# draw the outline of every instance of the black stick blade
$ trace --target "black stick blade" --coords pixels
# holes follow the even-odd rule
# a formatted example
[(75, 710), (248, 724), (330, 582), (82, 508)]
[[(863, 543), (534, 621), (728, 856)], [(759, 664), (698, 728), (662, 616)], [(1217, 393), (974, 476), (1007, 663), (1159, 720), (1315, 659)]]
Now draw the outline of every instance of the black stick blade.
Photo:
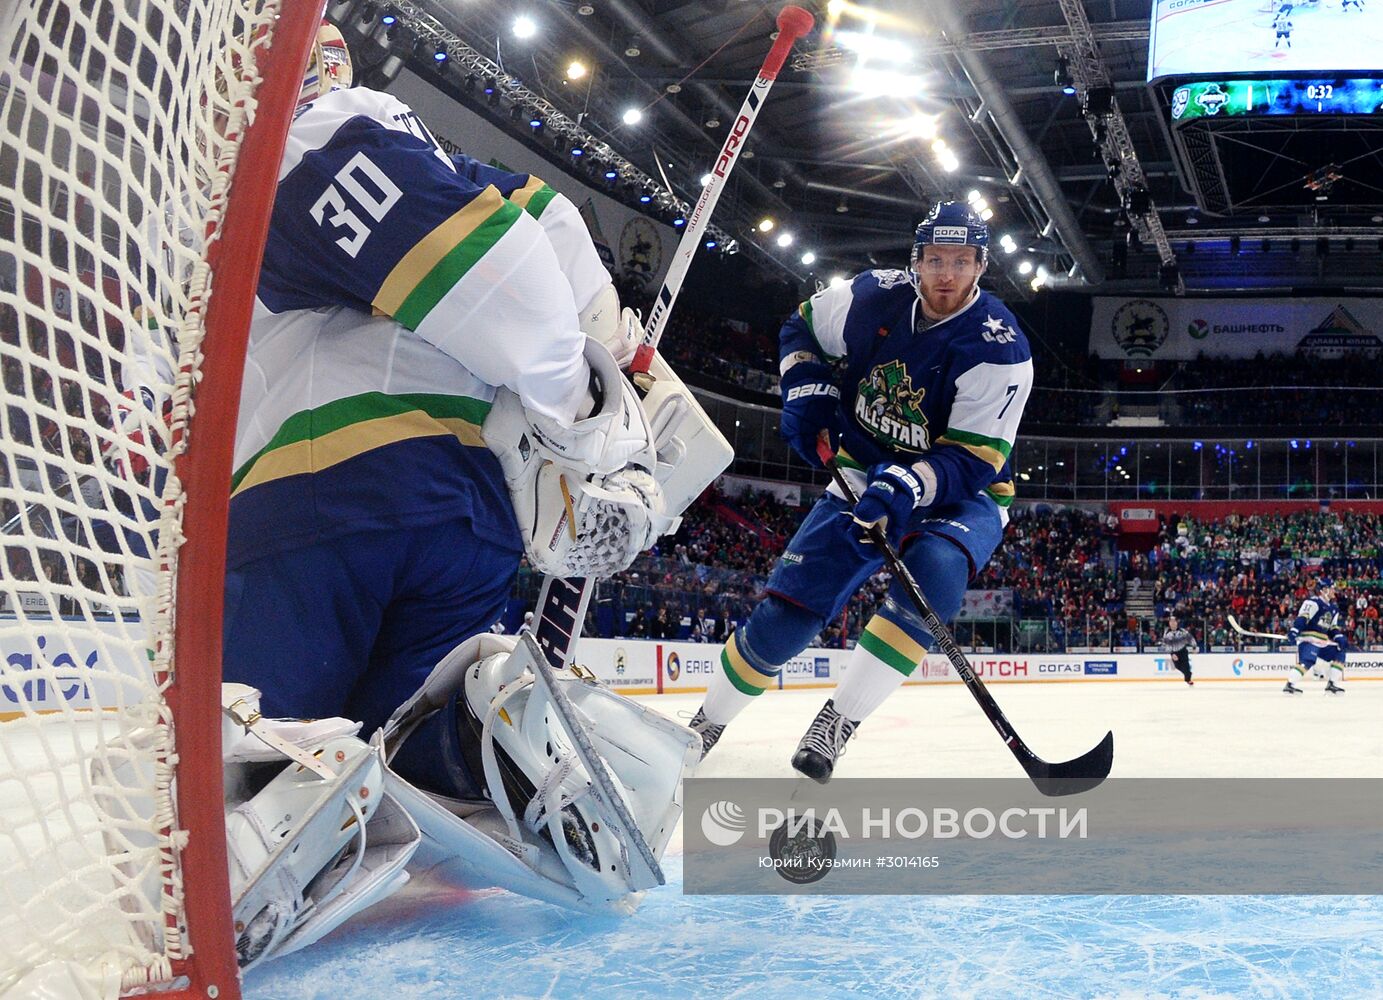
[(1114, 740), (1111, 730), (1097, 746), (1080, 757), (1064, 762), (1049, 763), (1039, 758), (1024, 747), (1025, 753), (1020, 756), (1020, 761), (1033, 783), (1042, 794), (1053, 797), (1078, 794), (1096, 787), (1108, 776), (1113, 763)]

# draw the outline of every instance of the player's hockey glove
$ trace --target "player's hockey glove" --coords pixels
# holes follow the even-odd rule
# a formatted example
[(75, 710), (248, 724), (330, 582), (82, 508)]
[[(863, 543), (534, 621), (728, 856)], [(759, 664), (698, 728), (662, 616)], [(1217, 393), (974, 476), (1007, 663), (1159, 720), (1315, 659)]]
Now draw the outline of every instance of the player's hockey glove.
[(815, 468), (824, 467), (817, 451), (817, 439), (822, 430), (828, 431), (832, 452), (836, 449), (844, 423), (840, 410), (840, 390), (834, 383), (828, 366), (818, 362), (802, 362), (792, 366), (781, 378), (783, 405), (779, 430), (783, 438), (802, 459)]
[(1348, 643), (1346, 635), (1342, 632), (1332, 635), (1332, 640), (1337, 646), (1342, 656), (1348, 651)]
[(856, 547), (866, 554), (881, 555), (870, 538), (869, 527), (878, 526), (894, 546), (898, 546), (914, 510), (922, 505), (923, 489), (917, 473), (909, 467), (899, 464), (879, 464), (870, 469), (868, 485), (854, 509), (851, 535)]
[(1296, 644), (1299, 636), (1299, 630), (1294, 626), (1288, 629), (1286, 636), (1289, 643)]

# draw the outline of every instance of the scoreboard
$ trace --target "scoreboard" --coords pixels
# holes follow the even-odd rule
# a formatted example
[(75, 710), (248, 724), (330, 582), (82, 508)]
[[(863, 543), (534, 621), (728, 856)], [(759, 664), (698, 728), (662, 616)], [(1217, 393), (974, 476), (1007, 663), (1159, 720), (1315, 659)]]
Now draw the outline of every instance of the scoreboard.
[(1310, 79), (1249, 79), (1185, 82), (1177, 82), (1170, 94), (1171, 118), (1175, 123), (1197, 119), (1285, 115), (1374, 115), (1383, 112), (1383, 80), (1373, 77), (1345, 77)]

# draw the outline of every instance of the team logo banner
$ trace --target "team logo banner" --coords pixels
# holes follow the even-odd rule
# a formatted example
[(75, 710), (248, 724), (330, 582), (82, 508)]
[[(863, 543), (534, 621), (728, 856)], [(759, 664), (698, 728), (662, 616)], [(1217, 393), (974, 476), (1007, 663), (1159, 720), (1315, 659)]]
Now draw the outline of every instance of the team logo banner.
[(1124, 360), (1191, 360), (1198, 357), (1251, 358), (1259, 354), (1303, 355), (1326, 361), (1358, 356), (1374, 360), (1383, 357), (1383, 299), (1194, 299), (1096, 298), (1093, 305), (1090, 350), (1101, 358)]
[[(836, 779), (825, 787), (783, 779), (688, 779), (685, 783), (684, 836), (684, 892), (692, 894), (1375, 894), (1383, 890), (1383, 855), (1376, 836), (1383, 822), (1383, 779), (1114, 779), (1075, 797), (1043, 798), (1028, 781), (1009, 779)], [(1310, 845), (1284, 862), (1284, 845)]]

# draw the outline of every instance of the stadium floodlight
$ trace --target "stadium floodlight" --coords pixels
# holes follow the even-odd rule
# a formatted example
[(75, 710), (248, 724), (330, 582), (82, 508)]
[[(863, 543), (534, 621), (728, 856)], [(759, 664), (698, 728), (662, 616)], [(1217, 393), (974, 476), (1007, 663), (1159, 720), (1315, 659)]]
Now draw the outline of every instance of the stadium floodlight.
[(533, 18), (527, 15), (520, 15), (513, 20), (512, 29), (514, 36), (520, 39), (527, 39), (532, 37), (536, 34), (537, 26)]
[(801, 255), (800, 261), (804, 266), (808, 266), (814, 263), (817, 259), (815, 253), (809, 250), (805, 252)]
[(794, 241), (794, 237), (792, 233), (788, 232), (783, 232), (776, 238), (776, 242), (779, 247), (784, 248), (791, 246)]
[(758, 232), (767, 233), (774, 229), (775, 224), (774, 220), (770, 217), (764, 217), (757, 225)]
[(623, 112), (622, 116), (622, 120), (626, 125), (633, 126), (639, 124), (643, 118), (643, 111), (636, 107), (630, 107)]
[(878, 60), (891, 65), (900, 65), (912, 62), (913, 52), (907, 45), (898, 40), (879, 36), (871, 32), (837, 31), (834, 36), (835, 43), (841, 47), (859, 54), (862, 59)]
[(1019, 274), (1025, 276), (1031, 274), (1034, 268), (1034, 266), (1030, 260), (1022, 260), (1018, 267)]
[(1054, 81), (1064, 94), (1071, 95), (1076, 93), (1076, 87), (1070, 69), (1070, 60), (1065, 56), (1059, 56), (1057, 60), (1054, 75)]
[(588, 70), (582, 61), (574, 59), (570, 62), (566, 68), (565, 74), (568, 80), (576, 81), (582, 78), (587, 74)]
[(829, 279), (829, 283), (831, 287), (837, 287), (846, 283), (847, 279), (844, 275), (836, 274)]

